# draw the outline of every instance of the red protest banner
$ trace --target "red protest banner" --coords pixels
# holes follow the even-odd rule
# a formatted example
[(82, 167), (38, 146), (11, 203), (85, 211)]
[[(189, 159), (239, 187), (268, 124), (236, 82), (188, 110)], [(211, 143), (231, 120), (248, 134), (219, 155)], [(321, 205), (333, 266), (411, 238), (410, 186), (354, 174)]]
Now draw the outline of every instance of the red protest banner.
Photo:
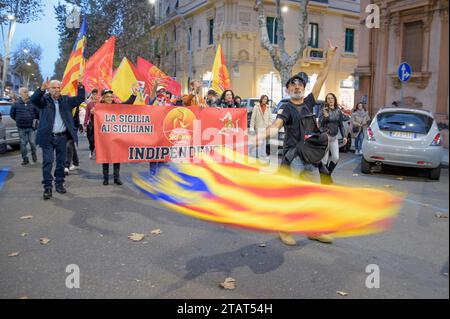
[(246, 109), (226, 109), (190, 107), (141, 107), (143, 106), (96, 104), (95, 109), (95, 143), (97, 163), (119, 163), (171, 161), (189, 161), (194, 156), (201, 152), (212, 152), (220, 146), (225, 145), (229, 146), (241, 153), (246, 153), (245, 149), (247, 125), (247, 114)]

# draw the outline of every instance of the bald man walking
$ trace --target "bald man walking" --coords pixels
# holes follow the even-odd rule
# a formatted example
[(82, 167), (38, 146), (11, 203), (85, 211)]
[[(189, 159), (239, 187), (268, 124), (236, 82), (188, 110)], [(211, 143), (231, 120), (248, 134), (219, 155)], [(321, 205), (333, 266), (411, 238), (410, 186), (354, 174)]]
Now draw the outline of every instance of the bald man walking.
[(76, 97), (70, 97), (61, 95), (61, 82), (56, 80), (50, 81), (48, 79), (42, 84), (41, 88), (36, 90), (31, 98), (31, 102), (40, 110), (40, 121), (35, 143), (42, 148), (43, 154), (43, 180), (44, 192), (43, 196), (44, 200), (52, 199), (53, 177), (52, 172), (53, 164), (56, 156), (56, 166), (54, 174), (55, 178), (55, 188), (56, 192), (63, 194), (67, 192), (64, 186), (64, 180), (65, 176), (64, 171), (66, 156), (66, 146), (67, 138), (70, 137), (77, 143), (77, 136), (72, 115), (72, 109), (77, 107), (85, 100), (85, 90), (79, 79), (78, 93)]

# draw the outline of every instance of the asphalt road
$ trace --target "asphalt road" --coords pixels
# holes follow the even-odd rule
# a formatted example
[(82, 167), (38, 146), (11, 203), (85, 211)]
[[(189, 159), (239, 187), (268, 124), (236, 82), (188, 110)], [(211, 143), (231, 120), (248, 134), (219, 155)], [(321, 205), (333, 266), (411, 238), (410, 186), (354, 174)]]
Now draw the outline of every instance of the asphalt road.
[[(81, 169), (66, 179), (67, 195), (55, 194), (52, 200), (43, 202), (40, 163), (22, 167), (19, 152), (11, 152), (0, 156), (0, 173), (9, 169), (2, 188), (0, 183), (0, 298), (275, 298), (449, 298), (448, 268), (449, 252), (449, 184), (448, 169), (444, 169), (440, 182), (429, 181), (420, 171), (408, 169), (395, 169), (372, 175), (361, 175), (358, 157), (351, 153), (343, 155), (335, 174), (335, 183), (346, 185), (382, 188), (389, 191), (402, 192), (407, 196), (393, 228), (387, 232), (369, 236), (338, 239), (331, 245), (324, 245), (298, 236), (298, 246), (290, 247), (283, 245), (274, 234), (264, 234), (224, 227), (181, 215), (163, 208), (136, 190), (129, 181), (130, 173), (148, 168), (145, 164), (122, 166), (123, 186), (102, 186), (101, 166), (88, 159), (86, 139), (82, 136), (80, 145)], [(378, 265), (380, 273), (380, 288), (366, 288), (366, 267), (371, 264)], [(66, 266), (76, 264), (80, 270), (80, 288), (66, 288)], [(218, 285), (228, 277), (236, 279), (236, 290), (224, 290)], [(133, 242), (127, 238), (130, 233), (143, 233), (147, 235), (142, 242)], [(42, 246), (38, 240), (44, 237), (51, 239), (48, 244)], [(161, 229), (161, 235), (151, 235), (153, 229)], [(20, 252), (17, 257), (7, 257), (12, 252)], [(347, 296), (338, 295), (337, 291), (347, 292)], [(33, 219), (20, 219), (27, 215), (32, 215)]]

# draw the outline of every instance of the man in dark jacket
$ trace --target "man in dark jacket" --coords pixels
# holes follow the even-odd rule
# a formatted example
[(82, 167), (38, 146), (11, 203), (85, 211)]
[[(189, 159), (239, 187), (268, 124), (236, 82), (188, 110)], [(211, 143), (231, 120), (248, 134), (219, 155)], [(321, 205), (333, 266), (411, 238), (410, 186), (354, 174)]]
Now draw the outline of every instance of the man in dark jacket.
[[(85, 90), (81, 83), (81, 79), (79, 79), (78, 93), (76, 97), (61, 96), (61, 82), (56, 80), (50, 81), (47, 79), (42, 85), (40, 89), (37, 89), (31, 98), (32, 103), (41, 109), (40, 121), (36, 139), (37, 144), (42, 148), (43, 154), (43, 179), (42, 183), (44, 187), (44, 200), (49, 200), (52, 196), (52, 185), (53, 181), (52, 170), (56, 152), (55, 187), (57, 192), (63, 194), (67, 192), (64, 186), (64, 166), (66, 158), (66, 146), (68, 135), (77, 143), (77, 136), (72, 115), (72, 109), (80, 105), (85, 100)], [(46, 94), (47, 89), (49, 93)]]
[(27, 88), (23, 87), (19, 89), (20, 98), (13, 105), (11, 109), (10, 114), (11, 118), (15, 121), (17, 126), (20, 138), (20, 146), (22, 158), (23, 160), (22, 165), (28, 165), (29, 163), (27, 148), (27, 145), (29, 142), (31, 150), (33, 163), (37, 161), (36, 148), (36, 138), (35, 129), (37, 128), (32, 126), (38, 118), (38, 113), (34, 105), (30, 101), (29, 92)]

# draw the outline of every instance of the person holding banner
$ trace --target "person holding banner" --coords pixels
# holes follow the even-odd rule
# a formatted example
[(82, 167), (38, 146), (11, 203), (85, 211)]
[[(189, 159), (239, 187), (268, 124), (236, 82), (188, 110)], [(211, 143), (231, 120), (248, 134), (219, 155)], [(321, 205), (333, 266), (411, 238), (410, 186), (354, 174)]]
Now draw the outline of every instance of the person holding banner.
[(157, 79), (156, 77), (150, 96), (149, 105), (164, 106), (168, 105), (171, 106), (175, 105), (171, 102), (171, 93), (167, 91), (165, 87), (163, 86), (159, 86), (162, 80), (159, 76)]
[(201, 80), (196, 79), (190, 82), (190, 94), (184, 97), (183, 102), (184, 106), (199, 106), (204, 107), (206, 106), (206, 102), (204, 98), (202, 96), (202, 90), (203, 84)]
[(239, 108), (239, 106), (236, 102), (235, 99), (235, 95), (233, 91), (231, 90), (225, 90), (222, 94), (218, 104), (220, 108)]
[[(99, 103), (108, 104), (116, 104), (114, 100), (114, 91), (106, 89), (102, 91), (102, 95), (101, 99)], [(124, 184), (120, 179), (120, 163), (114, 163), (113, 168), (114, 184), (119, 185), (119, 186)], [(109, 185), (109, 163), (102, 163), (103, 173), (103, 185)], [(136, 87), (132, 87), (132, 94), (129, 99), (121, 104), (126, 105), (133, 105), (137, 97), (138, 92)]]

